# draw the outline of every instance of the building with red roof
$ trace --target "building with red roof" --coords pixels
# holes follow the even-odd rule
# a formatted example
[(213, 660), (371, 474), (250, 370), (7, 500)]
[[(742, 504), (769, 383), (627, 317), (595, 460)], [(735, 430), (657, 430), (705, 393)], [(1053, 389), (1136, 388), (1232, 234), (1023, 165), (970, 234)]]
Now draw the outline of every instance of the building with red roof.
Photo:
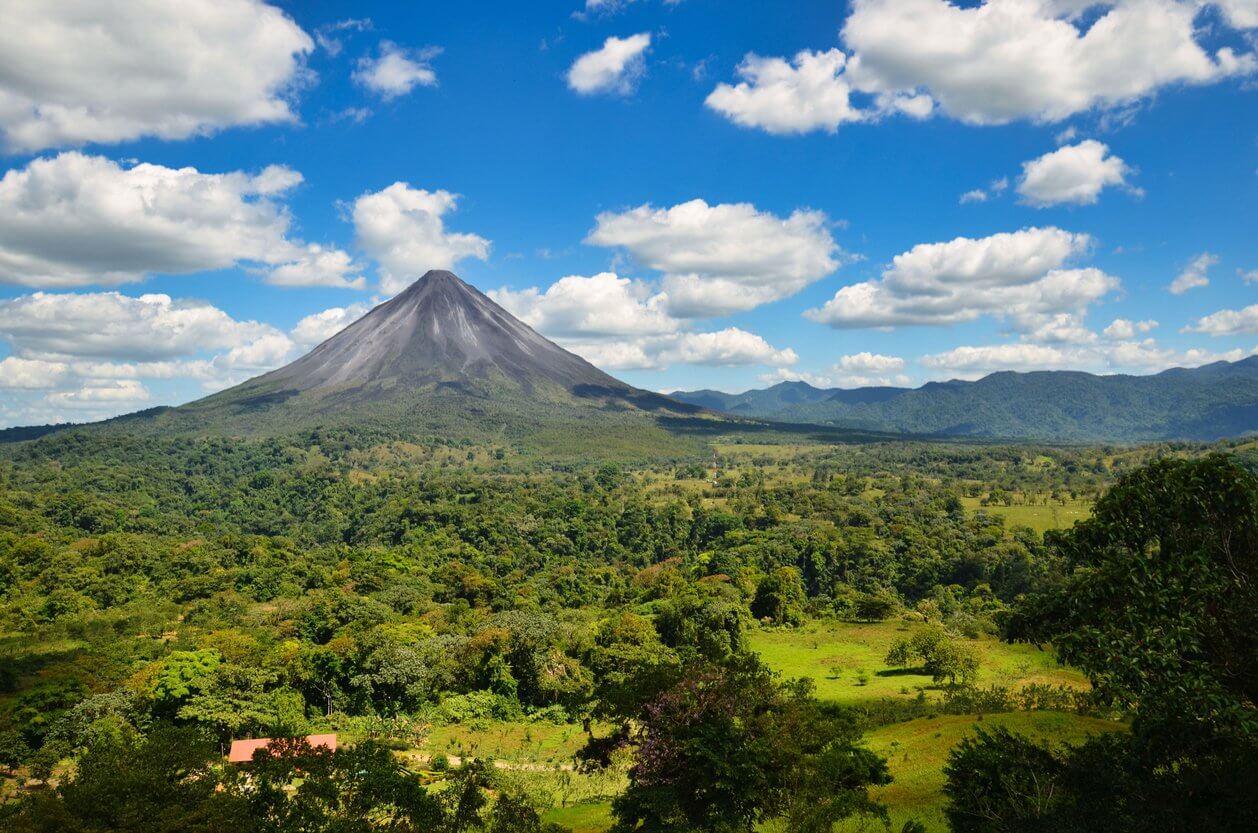
[[(246, 763), (251, 762), (256, 750), (269, 747), (276, 739), (270, 738), (259, 738), (255, 739), (247, 739), (233, 740), (228, 755), (228, 761), (232, 763)], [(323, 747), (331, 751), (335, 751), (337, 747), (337, 735), (334, 733), (305, 736), (305, 741), (312, 747)]]

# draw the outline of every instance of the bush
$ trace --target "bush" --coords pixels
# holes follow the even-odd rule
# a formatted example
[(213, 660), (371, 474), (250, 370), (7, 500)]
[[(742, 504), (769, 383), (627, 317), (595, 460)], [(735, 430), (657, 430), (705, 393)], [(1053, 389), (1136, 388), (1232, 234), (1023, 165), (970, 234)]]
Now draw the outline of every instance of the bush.
[(552, 705), (532, 710), (528, 715), (528, 719), (534, 722), (540, 722), (551, 723), (557, 725), (563, 725), (571, 722), (572, 718), (568, 710), (563, 706), (559, 704), (552, 704)]
[(516, 720), (521, 718), (523, 712), (517, 699), (482, 690), (445, 697), (436, 708), (436, 718), (447, 723), (467, 723), (478, 720)]
[[(947, 781), (943, 791), (950, 801), (945, 812), (952, 833), (993, 833), (1004, 830), (1042, 830), (1041, 822), (1051, 814), (1059, 791), (1062, 763), (1046, 745), (998, 727), (990, 732), (981, 728), (971, 737), (964, 738), (950, 753), (944, 769)], [(992, 819), (999, 819), (1001, 824), (993, 824)]]

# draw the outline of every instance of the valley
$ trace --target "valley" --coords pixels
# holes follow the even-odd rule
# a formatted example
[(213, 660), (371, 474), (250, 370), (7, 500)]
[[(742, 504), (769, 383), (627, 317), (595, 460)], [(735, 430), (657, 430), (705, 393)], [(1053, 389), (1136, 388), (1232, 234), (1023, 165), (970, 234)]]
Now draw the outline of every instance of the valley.
[[(969, 726), (1011, 725), (1061, 744), (1126, 726), (1124, 714), (1087, 702), (1087, 677), (1057, 661), (1051, 648), (1002, 641), (997, 634), (1001, 611), (1052, 569), (1041, 533), (1070, 525), (1119, 474), (1166, 455), (1189, 458), (1209, 450), (1198, 446), (1105, 449), (893, 443), (857, 445), (747, 442), (736, 435), (714, 445), (716, 457), (671, 455), (630, 465), (612, 462), (561, 470), (549, 455), (534, 456), (526, 446), (391, 442), (361, 447), (325, 434), (318, 445), (274, 441), (173, 440), (132, 446), (69, 432), (5, 450), (3, 467), (4, 658), (11, 670), (0, 711), (33, 751), (10, 768), (4, 792), (73, 772), (67, 754), (106, 724), (140, 725), (168, 714), (226, 740), (239, 734), (334, 731), (346, 742), (383, 741), (418, 772), (477, 759), (492, 760), (504, 786), (529, 796), (546, 819), (574, 830), (607, 831), (613, 798), (625, 788), (627, 759), (604, 771), (581, 772), (573, 756), (590, 740), (581, 716), (598, 715), (599, 689), (616, 678), (607, 662), (631, 644), (642, 659), (690, 650), (662, 624), (672, 617), (722, 617), (722, 627), (782, 681), (806, 679), (816, 699), (858, 714), (864, 744), (890, 759), (893, 784), (873, 791), (898, 825), (913, 818), (942, 831), (942, 762)], [(886, 661), (896, 640), (942, 625), (978, 663), (962, 687)], [(185, 693), (161, 693), (172, 661), (209, 663), (187, 678)], [(603, 642), (602, 634), (631, 622), (647, 642)], [(773, 575), (795, 583), (778, 602), (762, 598)], [(1034, 529), (1016, 522), (1017, 510), (1035, 511)], [(600, 717), (590, 728), (597, 735), (615, 727)], [(1251, 447), (1240, 443), (1231, 453), (1251, 460)], [(1060, 513), (1042, 514), (1056, 493)]]
[(0, 833), (1255, 833), (1258, 829), (1258, 106), (1258, 0), (565, 0), (464, 3), (352, 0), (0, 0)]
[[(111, 813), (162, 812), (208, 825), (271, 824), (315, 808), (331, 823), (346, 811), (315, 795), (369, 795), (373, 811), (455, 832), (467, 813), (493, 833), (620, 832), (664, 814), (689, 814), (686, 829), (725, 829), (702, 819), (745, 802), (748, 829), (950, 831), (971, 764), (994, 744), (1021, 744), (1065, 772), (1076, 755), (1120, 755), (1138, 728), (1137, 709), (1075, 634), (1054, 623), (1055, 594), (1090, 574), (1075, 568), (1075, 549), (1123, 524), (1146, 479), (1206, 476), (1211, 488), (1249, 488), (1258, 457), (1250, 440), (1119, 445), (1074, 445), (901, 435), (732, 415), (626, 386), (543, 338), (451, 273), (431, 273), (292, 364), (186, 406), (32, 434), (14, 433), (0, 449), (0, 819), (40, 833), (60, 824), (79, 794)], [(234, 740), (281, 737), (287, 752), (263, 745), (247, 766), (222, 759)], [(1142, 511), (1166, 511), (1166, 493), (1195, 507), (1196, 492), (1176, 480)], [(337, 738), (338, 752), (302, 745), (314, 736)], [(729, 791), (726, 799), (695, 798), (689, 791)]]

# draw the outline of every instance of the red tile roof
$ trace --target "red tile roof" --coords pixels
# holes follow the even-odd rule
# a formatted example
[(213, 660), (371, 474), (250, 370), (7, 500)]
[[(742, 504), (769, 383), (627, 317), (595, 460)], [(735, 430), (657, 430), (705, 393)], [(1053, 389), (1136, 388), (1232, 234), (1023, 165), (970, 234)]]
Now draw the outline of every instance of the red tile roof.
[[(233, 740), (228, 755), (229, 762), (236, 763), (245, 763), (251, 761), (256, 750), (267, 747), (273, 742), (273, 738), (249, 739)], [(332, 751), (337, 749), (337, 737), (335, 733), (306, 736), (305, 740), (312, 747), (325, 747)]]

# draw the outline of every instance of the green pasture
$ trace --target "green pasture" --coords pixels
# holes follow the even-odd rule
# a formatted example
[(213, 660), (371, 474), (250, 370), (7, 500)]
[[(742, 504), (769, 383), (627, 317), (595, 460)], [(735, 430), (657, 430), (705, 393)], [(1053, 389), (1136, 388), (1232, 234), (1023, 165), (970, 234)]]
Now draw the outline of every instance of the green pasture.
[(524, 722), (474, 721), (469, 723), (437, 726), (430, 730), (420, 749), (421, 753), (454, 757), (492, 758), (503, 762), (560, 765), (570, 765), (575, 752), (584, 745), (586, 737), (580, 725)]
[[(949, 751), (964, 737), (974, 732), (976, 728), (1002, 726), (1038, 739), (1044, 739), (1056, 744), (1079, 744), (1091, 735), (1124, 730), (1123, 725), (1110, 721), (1057, 712), (1016, 712), (987, 715), (949, 715), (914, 720), (882, 727), (867, 735), (866, 742), (870, 749), (886, 757), (894, 781), (889, 785), (873, 790), (872, 795), (888, 807), (892, 831), (899, 831), (906, 820), (917, 819), (932, 833), (948, 833), (943, 812), (946, 800), (942, 792), (944, 781), (943, 768)], [(609, 801), (596, 801), (552, 809), (544, 815), (545, 820), (562, 824), (577, 833), (605, 833), (613, 822)], [(886, 833), (887, 829), (879, 819), (857, 817), (837, 826), (834, 833)], [(774, 833), (786, 833), (775, 828)]]
[(998, 505), (980, 506), (980, 498), (963, 498), (962, 503), (973, 513), (981, 511), (1004, 518), (1007, 526), (1013, 527), (1024, 526), (1041, 533), (1052, 529), (1069, 528), (1077, 521), (1087, 519), (1091, 513), (1091, 502), (1086, 500), (1071, 500), (1064, 503), (1051, 501), (1047, 504), (1017, 504), (1010, 506)]
[(599, 801), (579, 804), (563, 808), (555, 808), (543, 814), (543, 821), (559, 824), (576, 833), (605, 833), (612, 825), (614, 821), (612, 814), (610, 801)]
[[(816, 622), (797, 629), (761, 630), (751, 633), (750, 644), (766, 664), (786, 678), (809, 678), (815, 682), (817, 697), (849, 705), (885, 698), (916, 697), (920, 689), (929, 697), (938, 697), (942, 692), (928, 676), (889, 666), (883, 661), (893, 643), (921, 626), (898, 621), (866, 624), (829, 622)], [(991, 637), (968, 640), (980, 656), (980, 670), (976, 685), (999, 685), (1016, 688), (1033, 683), (1084, 687), (1088, 684), (1081, 673), (1059, 665), (1052, 651), (1023, 644), (1008, 644)]]
[[(543, 808), (546, 820), (557, 822), (580, 833), (604, 832), (611, 824), (610, 799), (624, 790), (627, 783), (624, 765), (616, 765), (603, 772), (587, 774), (578, 772), (574, 766), (574, 754), (585, 744), (586, 736), (580, 724), (478, 720), (465, 723), (433, 726), (417, 746), (400, 756), (420, 767), (427, 767), (435, 756), (444, 755), (453, 766), (472, 758), (491, 759), (513, 792), (527, 796), (536, 807)], [(606, 727), (596, 726), (595, 731), (606, 731)]]
[[(949, 715), (914, 720), (882, 727), (865, 736), (868, 747), (886, 758), (894, 780), (892, 784), (873, 790), (872, 794), (889, 807), (893, 830), (899, 830), (905, 821), (916, 818), (930, 831), (944, 833), (948, 830), (943, 811), (946, 800), (942, 793), (944, 781), (943, 768), (950, 750), (964, 737), (973, 733), (976, 728), (999, 726), (1056, 744), (1079, 744), (1090, 735), (1123, 730), (1123, 725), (1111, 721), (1058, 712), (1033, 711), (986, 715)], [(880, 822), (852, 820), (835, 829), (847, 833), (865, 830), (884, 830)]]

